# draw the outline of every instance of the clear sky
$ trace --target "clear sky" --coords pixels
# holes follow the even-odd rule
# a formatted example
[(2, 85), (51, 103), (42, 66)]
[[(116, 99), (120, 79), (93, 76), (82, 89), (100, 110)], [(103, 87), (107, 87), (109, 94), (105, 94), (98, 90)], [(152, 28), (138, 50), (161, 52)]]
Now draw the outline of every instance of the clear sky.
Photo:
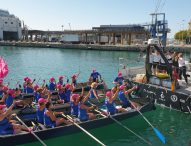
[(69, 22), (72, 29), (90, 29), (94, 26), (104, 25), (111, 24), (135, 24), (149, 22), (151, 21), (151, 17), (149, 14), (155, 11), (157, 3), (161, 3), (160, 4), (158, 12), (166, 12), (166, 19), (168, 20), (171, 33), (167, 36), (173, 37), (174, 33), (179, 30), (188, 28), (188, 23), (191, 19), (191, 0), (0, 0), (0, 9), (4, 9), (15, 15), (21, 19), (31, 29), (54, 30), (62, 30), (62, 24), (64, 27), (64, 29), (69, 29)]

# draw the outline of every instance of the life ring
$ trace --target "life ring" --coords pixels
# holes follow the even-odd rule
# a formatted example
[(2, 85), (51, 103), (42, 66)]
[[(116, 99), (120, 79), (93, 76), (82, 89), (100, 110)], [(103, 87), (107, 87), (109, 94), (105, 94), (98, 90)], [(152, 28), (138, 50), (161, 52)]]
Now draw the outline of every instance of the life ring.
[(158, 73), (155, 75), (159, 78), (168, 78), (170, 76), (166, 73)]

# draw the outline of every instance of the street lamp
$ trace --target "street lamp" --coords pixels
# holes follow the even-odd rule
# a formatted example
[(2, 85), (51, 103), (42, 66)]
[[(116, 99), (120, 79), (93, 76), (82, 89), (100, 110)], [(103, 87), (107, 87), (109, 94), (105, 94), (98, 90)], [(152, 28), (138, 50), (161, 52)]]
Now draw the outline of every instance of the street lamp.
[(71, 24), (69, 23), (68, 22), (69, 26), (69, 27), (71, 31)]
[(62, 27), (62, 32), (63, 30), (64, 25), (60, 26)]

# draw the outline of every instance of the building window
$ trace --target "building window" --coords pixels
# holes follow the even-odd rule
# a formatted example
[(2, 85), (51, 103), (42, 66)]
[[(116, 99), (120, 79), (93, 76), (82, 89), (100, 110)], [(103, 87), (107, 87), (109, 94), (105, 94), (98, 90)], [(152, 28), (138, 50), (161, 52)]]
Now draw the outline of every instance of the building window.
[(7, 22), (4, 23), (7, 24)]
[(21, 23), (19, 23), (19, 27), (21, 27)]
[(13, 24), (13, 22), (10, 23)]

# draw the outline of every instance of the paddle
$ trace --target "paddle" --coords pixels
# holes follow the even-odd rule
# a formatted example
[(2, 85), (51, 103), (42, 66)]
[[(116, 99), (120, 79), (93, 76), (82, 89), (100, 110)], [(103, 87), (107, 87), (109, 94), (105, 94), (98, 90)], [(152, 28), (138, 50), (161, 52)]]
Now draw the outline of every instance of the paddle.
[[(36, 134), (32, 131), (29, 132), (32, 134), (38, 141), (39, 139), (39, 141), (43, 146), (47, 146)], [(16, 117), (18, 121), (22, 123), (28, 130), (29, 128), (19, 117), (15, 114), (14, 116)]]
[(107, 146), (104, 144), (90, 133), (78, 124), (75, 122), (73, 121), (75, 120), (71, 119), (73, 118), (68, 115), (61, 114), (63, 115), (61, 116), (64, 116), (66, 118), (76, 126), (81, 130), (84, 132), (94, 140), (98, 143), (103, 146)]
[[(110, 118), (114, 121), (119, 125), (133, 134), (143, 141), (149, 145), (153, 145), (148, 141), (146, 140), (142, 137), (130, 129), (126, 126), (124, 125), (120, 122), (110, 115), (109, 115), (109, 119)], [(102, 110), (97, 107), (99, 110), (95, 109), (93, 110), (97, 112), (102, 116), (106, 118), (108, 117), (108, 116), (107, 116), (101, 113), (103, 112), (100, 112), (104, 110)], [(88, 102), (93, 106), (97, 106), (93, 104), (89, 101)]]
[(138, 111), (136, 112), (140, 112), (139, 113), (144, 119), (152, 128), (157, 136), (161, 141), (163, 144), (166, 144), (166, 139), (162, 133), (150, 123), (146, 117), (139, 111), (141, 110), (138, 110), (130, 100), (129, 101), (133, 107)]

